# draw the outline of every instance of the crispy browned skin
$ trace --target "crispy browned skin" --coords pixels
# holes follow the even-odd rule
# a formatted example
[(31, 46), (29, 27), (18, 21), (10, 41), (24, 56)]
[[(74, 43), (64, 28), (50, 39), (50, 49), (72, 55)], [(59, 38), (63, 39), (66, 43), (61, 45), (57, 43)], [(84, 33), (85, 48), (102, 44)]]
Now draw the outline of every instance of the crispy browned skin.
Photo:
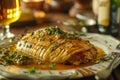
[(78, 65), (82, 63), (94, 62), (95, 61), (97, 56), (97, 52), (93, 45), (91, 44), (87, 41), (81, 39), (77, 37), (73, 34), (71, 34), (64, 32), (58, 28), (50, 27), (46, 27), (48, 28), (44, 28), (31, 33), (26, 34), (18, 43), (17, 46), (17, 50), (22, 52), (39, 60), (44, 63), (61, 63), (65, 64), (68, 63), (74, 65)]

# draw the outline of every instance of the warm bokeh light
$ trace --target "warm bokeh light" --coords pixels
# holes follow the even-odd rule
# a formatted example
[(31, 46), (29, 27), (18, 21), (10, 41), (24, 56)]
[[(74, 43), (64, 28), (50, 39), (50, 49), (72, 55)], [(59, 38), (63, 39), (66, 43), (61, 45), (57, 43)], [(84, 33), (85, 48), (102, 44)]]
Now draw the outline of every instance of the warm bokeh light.
[(43, 1), (45, 0), (22, 0), (25, 2), (38, 2)]
[(37, 18), (45, 18), (46, 14), (44, 11), (36, 11), (35, 13), (34, 11), (34, 16)]
[(7, 9), (7, 13), (6, 14), (8, 15), (6, 15), (8, 19), (15, 17), (20, 15), (20, 10), (16, 8), (12, 8), (14, 9)]

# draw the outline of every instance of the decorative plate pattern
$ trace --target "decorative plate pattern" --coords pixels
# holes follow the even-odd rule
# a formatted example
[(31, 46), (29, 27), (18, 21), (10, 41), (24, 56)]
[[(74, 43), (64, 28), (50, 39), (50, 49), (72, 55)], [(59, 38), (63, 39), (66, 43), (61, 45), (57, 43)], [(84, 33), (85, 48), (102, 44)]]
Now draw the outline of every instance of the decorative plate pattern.
[[(37, 80), (41, 79), (39, 80), (45, 80), (60, 79), (64, 79), (68, 78), (66, 79), (71, 78), (69, 79), (77, 78), (81, 78), (86, 76), (90, 76), (96, 74), (96, 72), (100, 71), (101, 70), (106, 68), (112, 60), (112, 58), (108, 59), (110, 60), (102, 61), (100, 62), (92, 65), (80, 68), (67, 70), (38, 70), (34, 73), (32, 74), (24, 73), (28, 70), (23, 68), (18, 68), (14, 66), (8, 66), (0, 65), (0, 74), (6, 77), (10, 78), (19, 79)], [(104, 58), (111, 57), (115, 57), (111, 55), (112, 51), (113, 53), (115, 49), (118, 44), (120, 43), (119, 40), (116, 39), (112, 37), (107, 35), (103, 35), (92, 33), (88, 33), (84, 36), (79, 36), (82, 38), (86, 40), (87, 40), (91, 41), (89, 42), (103, 49), (107, 57)]]

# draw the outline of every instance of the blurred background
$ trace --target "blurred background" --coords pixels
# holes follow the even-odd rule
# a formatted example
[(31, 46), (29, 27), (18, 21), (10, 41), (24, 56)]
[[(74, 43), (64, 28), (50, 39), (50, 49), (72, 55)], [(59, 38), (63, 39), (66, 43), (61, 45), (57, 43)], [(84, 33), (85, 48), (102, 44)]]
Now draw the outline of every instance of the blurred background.
[[(94, 29), (94, 32), (98, 32), (104, 34), (109, 34), (114, 36), (118, 36), (119, 34), (118, 29), (119, 31), (120, 21), (120, 1), (118, 0), (20, 0), (21, 2), (21, 15), (18, 21), (10, 25), (14, 27), (17, 26), (31, 26), (38, 25), (38, 24), (42, 26), (42, 25), (49, 24), (54, 24), (60, 26), (61, 26), (64, 28), (66, 28), (66, 25), (69, 30), (74, 30), (74, 28), (79, 31), (86, 32), (92, 32)], [(106, 15), (108, 15), (110, 16), (107, 16), (108, 20), (104, 21), (104, 24), (100, 23), (99, 20), (103, 20)], [(104, 25), (106, 21), (109, 25)], [(108, 5), (106, 4), (105, 6), (105, 1), (107, 1)], [(114, 28), (111, 28), (110, 25), (114, 26)], [(103, 4), (103, 6), (101, 5), (99, 4)], [(109, 27), (109, 30), (108, 27), (106, 26), (110, 26)], [(104, 5), (105, 7), (105, 8), (103, 7)], [(114, 14), (116, 15), (111, 15)], [(110, 21), (113, 20), (115, 21)], [(114, 25), (111, 24), (116, 24)], [(114, 2), (115, 1), (117, 2)], [(110, 3), (112, 4), (109, 4)], [(111, 6), (108, 6), (109, 5)], [(116, 19), (113, 19), (114, 18)], [(113, 22), (115, 23), (112, 23)]]

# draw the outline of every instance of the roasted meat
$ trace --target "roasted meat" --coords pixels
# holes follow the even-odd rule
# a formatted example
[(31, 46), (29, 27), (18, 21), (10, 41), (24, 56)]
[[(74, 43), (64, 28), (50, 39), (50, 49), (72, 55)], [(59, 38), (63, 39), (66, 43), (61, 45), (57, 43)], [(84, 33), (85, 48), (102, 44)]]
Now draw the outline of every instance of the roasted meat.
[(78, 37), (74, 34), (68, 33), (63, 31), (59, 28), (53, 27), (46, 27), (33, 32), (28, 33), (24, 36), (22, 38), (18, 43), (16, 49), (17, 50), (21, 52), (38, 60), (39, 60), (44, 63), (53, 63), (64, 64), (79, 65), (83, 63), (94, 62), (96, 60), (97, 56), (97, 51), (93, 45), (88, 41), (82, 39)]

